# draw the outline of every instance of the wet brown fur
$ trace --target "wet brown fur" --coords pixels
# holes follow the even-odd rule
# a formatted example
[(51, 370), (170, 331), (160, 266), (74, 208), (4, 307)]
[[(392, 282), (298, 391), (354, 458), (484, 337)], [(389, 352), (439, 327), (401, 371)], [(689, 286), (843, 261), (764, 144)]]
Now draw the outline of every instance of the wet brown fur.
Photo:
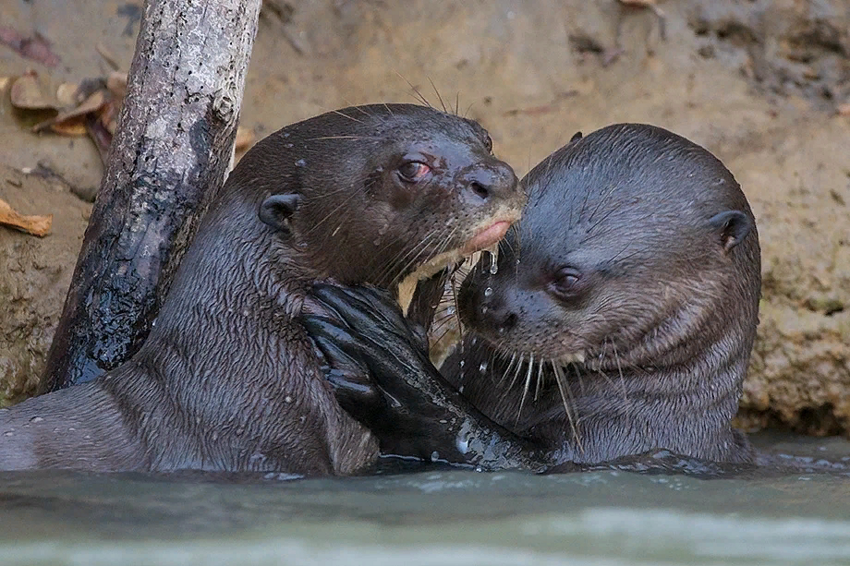
[[(185, 256), (147, 341), (132, 359), (92, 383), (35, 398), (0, 413), (0, 469), (66, 468), (93, 471), (165, 471), (183, 469), (235, 471), (279, 471), (310, 475), (353, 473), (369, 465), (377, 455), (377, 444), (370, 432), (345, 413), (334, 399), (306, 333), (295, 318), (310, 308), (309, 290), (316, 279), (392, 287), (424, 261), (467, 242), (475, 228), (502, 210), (518, 211), (525, 200), (509, 167), (491, 156), (487, 133), (474, 122), (415, 105), (375, 105), (336, 111), (287, 127), (260, 142), (242, 158), (211, 206)], [(431, 176), (417, 187), (400, 184), (395, 169), (411, 153), (431, 161)], [(296, 194), (298, 206), (278, 216), (276, 226), (259, 220), (258, 212), (271, 195)], [(472, 181), (489, 187), (491, 198), (478, 201), (468, 192)]]

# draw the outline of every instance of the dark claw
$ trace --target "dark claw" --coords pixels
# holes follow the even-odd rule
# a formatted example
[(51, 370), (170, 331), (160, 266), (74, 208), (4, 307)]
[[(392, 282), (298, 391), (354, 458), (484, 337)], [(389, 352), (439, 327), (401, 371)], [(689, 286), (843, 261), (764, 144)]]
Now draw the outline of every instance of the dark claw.
[(338, 316), (342, 322), (352, 328), (362, 328), (373, 324), (370, 315), (371, 311), (369, 303), (364, 302), (361, 298), (354, 293), (353, 289), (324, 284), (316, 284), (313, 289), (314, 296), (319, 300), (334, 314)]
[(370, 370), (361, 360), (361, 354), (358, 343), (348, 330), (325, 318), (314, 316), (302, 317), (302, 322), (311, 336), (319, 357), (322, 362), (326, 378), (333, 388), (336, 399), (349, 414), (369, 428), (374, 428), (376, 419), (380, 419), (386, 408), (385, 395), (372, 380)]
[(317, 316), (304, 316), (301, 321), (305, 328), (321, 351), (326, 363), (332, 366), (340, 364), (347, 365), (355, 364), (355, 358), (361, 358), (361, 344), (348, 328), (342, 326), (326, 318)]

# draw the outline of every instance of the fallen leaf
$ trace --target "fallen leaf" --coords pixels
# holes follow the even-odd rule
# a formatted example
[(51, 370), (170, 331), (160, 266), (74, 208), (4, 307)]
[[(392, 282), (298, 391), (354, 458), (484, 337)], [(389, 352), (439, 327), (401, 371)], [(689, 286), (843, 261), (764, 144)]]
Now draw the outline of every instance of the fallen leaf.
[(117, 127), (117, 121), (119, 112), (121, 108), (121, 100), (112, 100), (101, 109), (99, 113), (99, 120), (110, 134), (114, 134)]
[(57, 103), (53, 100), (43, 94), (35, 72), (30, 72), (19, 77), (13, 82), (10, 95), (12, 105), (21, 109), (53, 109), (57, 108)]
[(248, 149), (255, 141), (255, 137), (253, 131), (246, 128), (238, 127), (235, 140), (235, 147), (236, 151), (240, 151)]
[(69, 119), (54, 123), (50, 125), (50, 129), (54, 132), (62, 135), (73, 136), (83, 136), (87, 134), (87, 130), (85, 124), (85, 115), (76, 116)]
[(77, 93), (79, 89), (79, 85), (72, 83), (62, 83), (57, 89), (56, 97), (61, 106), (66, 107), (75, 106), (79, 102), (77, 99)]
[(37, 33), (32, 37), (25, 37), (12, 28), (0, 26), (0, 43), (4, 44), (11, 48), (23, 56), (41, 63), (48, 67), (55, 67), (61, 62), (60, 58), (52, 52), (50, 42)]
[(52, 223), (53, 215), (37, 216), (27, 216), (19, 214), (7, 203), (0, 198), (0, 224), (15, 228), (39, 237), (44, 237), (49, 233)]
[(119, 99), (123, 99), (125, 95), (127, 87), (127, 73), (115, 72), (110, 73), (106, 81), (107, 88), (113, 95)]
[(112, 133), (108, 131), (101, 119), (92, 115), (85, 116), (85, 123), (88, 135), (95, 144), (104, 166), (108, 164), (108, 152), (112, 139)]
[(49, 127), (55, 130), (54, 126), (62, 123), (97, 111), (107, 102), (106, 95), (104, 90), (100, 90), (93, 93), (78, 106), (69, 110), (60, 111), (55, 117), (37, 124), (33, 128), (33, 132), (38, 132)]
[(662, 40), (666, 40), (666, 18), (664, 13), (657, 5), (656, 0), (618, 0), (622, 5), (638, 8), (647, 8), (653, 11), (657, 17), (659, 22), (659, 34)]

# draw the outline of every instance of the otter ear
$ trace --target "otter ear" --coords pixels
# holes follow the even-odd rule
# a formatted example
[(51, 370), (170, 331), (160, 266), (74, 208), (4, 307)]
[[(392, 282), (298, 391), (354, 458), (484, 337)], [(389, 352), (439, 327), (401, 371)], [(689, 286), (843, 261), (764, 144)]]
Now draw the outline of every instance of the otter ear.
[(290, 219), (296, 210), (300, 201), (300, 195), (296, 194), (280, 194), (278, 195), (273, 195), (264, 200), (260, 207), (258, 215), (261, 221), (269, 226), (290, 235), (292, 229)]
[(580, 139), (582, 139), (583, 135), (581, 131), (578, 131), (573, 135), (569, 141), (569, 143), (571, 143)]
[(747, 215), (740, 211), (736, 210), (732, 210), (719, 213), (712, 217), (708, 222), (719, 232), (720, 242), (726, 253), (743, 241), (753, 227), (753, 222)]

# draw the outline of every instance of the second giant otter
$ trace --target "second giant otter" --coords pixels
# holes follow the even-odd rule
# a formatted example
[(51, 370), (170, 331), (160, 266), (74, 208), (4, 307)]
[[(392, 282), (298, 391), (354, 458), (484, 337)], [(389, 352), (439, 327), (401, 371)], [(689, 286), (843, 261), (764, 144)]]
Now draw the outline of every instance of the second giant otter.
[(32, 399), (0, 413), (0, 469), (66, 468), (95, 471), (200, 469), (222, 471), (280, 471), (303, 474), (354, 473), (377, 458), (377, 444), (371, 433), (341, 409), (321, 371), (312, 344), (297, 317), (311, 308), (310, 289), (315, 280), (329, 280), (345, 284), (368, 283), (391, 289), (426, 262), (449, 261), (495, 243), (518, 216), (525, 199), (511, 167), (493, 157), (488, 133), (473, 121), (414, 105), (372, 105), (331, 112), (287, 127), (261, 141), (243, 157), (208, 210), (176, 274), (169, 293), (146, 342), (133, 358), (96, 381)]
[(653, 126), (626, 124), (608, 127), (572, 142), (543, 161), (524, 178), (530, 199), (521, 220), (501, 243), (496, 267), (485, 257), (462, 284), (457, 305), (466, 332), (459, 348), (443, 363), (440, 374), (431, 365), (416, 332), (396, 312), (396, 306), (369, 289), (320, 288), (317, 293), (340, 317), (335, 321), (314, 317), (307, 324), (337, 372), (332, 378), (345, 408), (379, 435), (383, 451), (480, 465), (539, 468), (566, 463), (601, 463), (660, 449), (695, 458), (720, 462), (749, 463), (755, 457), (744, 435), (731, 428), (756, 331), (760, 290), (760, 252), (753, 214), (734, 176), (708, 151), (673, 133)]

